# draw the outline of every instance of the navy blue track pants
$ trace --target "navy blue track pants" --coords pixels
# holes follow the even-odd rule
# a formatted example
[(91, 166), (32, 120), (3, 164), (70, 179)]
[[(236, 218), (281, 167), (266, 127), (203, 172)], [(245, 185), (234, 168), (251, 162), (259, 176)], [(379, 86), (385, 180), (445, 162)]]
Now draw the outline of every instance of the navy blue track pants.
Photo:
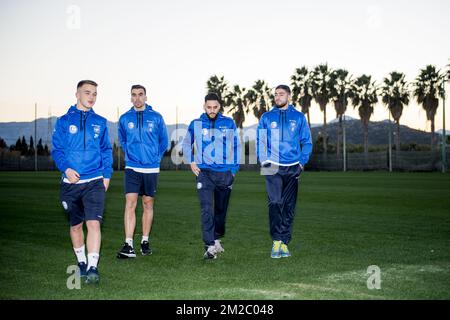
[(272, 239), (277, 241), (281, 240), (287, 245), (291, 239), (293, 223), (295, 214), (295, 209), (298, 191), (298, 182), (301, 171), (300, 165), (299, 164), (291, 166), (280, 166), (274, 175), (266, 175), (266, 190), (268, 195), (269, 217), (270, 232)]
[(230, 171), (224, 172), (218, 172), (202, 168), (197, 179), (197, 190), (200, 202), (201, 210), (202, 235), (205, 246), (214, 245), (214, 240), (218, 239), (224, 236), (225, 232), (225, 224), (228, 206), (234, 177)]

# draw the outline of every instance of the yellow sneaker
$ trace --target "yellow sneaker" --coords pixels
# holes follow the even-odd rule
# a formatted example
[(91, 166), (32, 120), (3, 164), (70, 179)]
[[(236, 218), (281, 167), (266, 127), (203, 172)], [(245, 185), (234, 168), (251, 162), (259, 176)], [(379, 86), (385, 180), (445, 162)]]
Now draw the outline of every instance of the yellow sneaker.
[(281, 246), (280, 251), (281, 257), (290, 257), (291, 255), (288, 248), (286, 244), (282, 243)]
[(282, 243), (281, 241), (273, 241), (273, 244), (271, 254), (271, 258), (280, 258), (281, 256), (281, 251), (280, 251)]

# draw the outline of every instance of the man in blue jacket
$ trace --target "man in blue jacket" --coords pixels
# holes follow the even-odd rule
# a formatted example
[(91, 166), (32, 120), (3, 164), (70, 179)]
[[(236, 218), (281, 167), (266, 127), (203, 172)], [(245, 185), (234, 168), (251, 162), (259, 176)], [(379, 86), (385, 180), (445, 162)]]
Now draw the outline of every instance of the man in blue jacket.
[[(71, 106), (67, 113), (58, 119), (52, 138), (52, 156), (58, 168), (62, 173), (62, 180), (60, 190), (60, 196), (63, 207), (68, 214), (70, 225), (70, 234), (74, 250), (77, 258), (81, 276), (86, 278), (87, 283), (99, 283), (98, 263), (101, 241), (101, 232), (100, 225), (103, 216), (105, 193), (108, 188), (112, 172), (112, 151), (107, 128), (107, 120), (95, 113), (92, 109), (96, 101), (97, 93), (97, 84), (90, 80), (83, 80), (78, 83), (76, 92), (77, 104)], [(87, 259), (85, 253), (85, 243), (83, 229), (83, 222), (86, 222), (87, 230), (86, 242), (88, 254)]]
[(122, 248), (117, 254), (117, 258), (135, 258), (136, 254), (133, 245), (133, 239), (136, 223), (136, 216), (135, 212), (139, 195), (142, 196), (143, 213), (142, 218), (142, 237), (140, 245), (141, 255), (150, 255), (152, 251), (149, 244), (149, 240), (153, 219), (153, 209), (160, 168), (160, 161), (168, 147), (168, 138), (166, 126), (162, 116), (146, 103), (147, 99), (145, 86), (133, 85), (131, 89), (131, 100), (133, 107), (119, 118), (119, 139), (125, 155), (125, 196), (126, 200), (124, 217), (125, 241)]
[[(183, 152), (186, 162), (190, 164), (192, 172), (196, 175), (198, 196), (200, 200), (202, 231), (205, 248), (204, 259), (214, 259), (224, 250), (220, 240), (225, 235), (225, 223), (230, 196), (235, 175), (239, 169), (240, 147), (236, 126), (232, 119), (223, 115), (219, 112), (220, 108), (219, 98), (216, 94), (212, 93), (205, 96), (204, 112), (199, 119), (193, 120), (190, 124), (185, 138), (183, 142)], [(195, 155), (191, 152), (194, 145)]]
[(290, 257), (291, 255), (287, 245), (291, 239), (293, 222), (298, 191), (298, 179), (306, 164), (312, 151), (312, 146), (310, 129), (303, 113), (296, 110), (289, 102), (291, 91), (287, 85), (278, 85), (275, 90), (275, 105), (270, 111), (263, 113), (258, 126), (256, 146), (257, 150), (257, 155), (262, 167), (262, 173), (266, 178), (266, 190), (268, 194), (269, 215), (270, 233), (273, 241), (271, 254), (271, 258)]

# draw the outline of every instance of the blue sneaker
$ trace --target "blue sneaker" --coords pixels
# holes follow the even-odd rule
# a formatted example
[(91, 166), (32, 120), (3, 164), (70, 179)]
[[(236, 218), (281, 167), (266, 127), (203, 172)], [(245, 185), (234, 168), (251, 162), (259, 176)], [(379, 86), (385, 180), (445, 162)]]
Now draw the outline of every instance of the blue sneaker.
[(79, 262), (78, 265), (80, 272), (80, 277), (86, 277), (87, 275), (87, 266), (85, 262)]
[(281, 247), (282, 241), (278, 240), (279, 241), (273, 241), (273, 244), (271, 254), (271, 258), (281, 258)]
[(86, 283), (89, 284), (98, 284), (99, 282), (99, 276), (98, 269), (94, 267), (90, 267), (88, 271), (87, 270), (87, 274)]
[(281, 257), (283, 258), (288, 257), (292, 256), (291, 255), (288, 248), (286, 244), (282, 243), (281, 246)]

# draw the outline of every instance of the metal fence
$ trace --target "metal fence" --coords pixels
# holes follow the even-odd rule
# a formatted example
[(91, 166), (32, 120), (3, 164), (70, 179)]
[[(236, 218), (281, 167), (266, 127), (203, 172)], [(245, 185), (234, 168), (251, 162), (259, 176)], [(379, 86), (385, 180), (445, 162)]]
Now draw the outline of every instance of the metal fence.
[[(440, 171), (442, 167), (441, 151), (406, 151), (392, 152), (391, 161), (391, 165), (389, 159), (389, 153), (387, 152), (370, 152), (367, 157), (362, 153), (351, 153), (347, 154), (346, 165), (346, 169), (352, 171), (375, 170), (389, 170), (391, 166), (394, 171)], [(344, 166), (343, 156), (332, 155), (328, 154), (326, 157), (322, 154), (312, 154), (310, 160), (306, 168), (313, 170), (325, 170), (334, 171), (343, 170)], [(446, 157), (449, 159), (450, 153), (447, 149)], [(447, 160), (447, 170), (449, 170), (449, 163)]]
[[(393, 171), (442, 171), (442, 156), (440, 151), (403, 151), (395, 152), (392, 153), (392, 160), (391, 165)], [(347, 164), (346, 169), (352, 171), (375, 170), (389, 170), (389, 156), (388, 152), (370, 152), (366, 158), (364, 153), (351, 153), (347, 154)], [(33, 156), (29, 157), (21, 156), (7, 152), (0, 152), (0, 171), (30, 171), (35, 170), (35, 159)], [(342, 156), (338, 156), (335, 154), (328, 154), (326, 157), (322, 154), (312, 154), (306, 168), (308, 170), (339, 171), (343, 170), (344, 165)], [(37, 169), (41, 171), (57, 170), (52, 157), (38, 156), (37, 163)], [(190, 166), (185, 164), (179, 165), (175, 165), (170, 157), (164, 157), (161, 162), (161, 170), (190, 170)], [(259, 165), (253, 164), (242, 164), (240, 170), (259, 170)], [(450, 149), (446, 151), (447, 162), (447, 171), (450, 170)], [(118, 170), (118, 162), (116, 157), (114, 160), (114, 170)], [(124, 170), (124, 165), (122, 160), (120, 169)]]

